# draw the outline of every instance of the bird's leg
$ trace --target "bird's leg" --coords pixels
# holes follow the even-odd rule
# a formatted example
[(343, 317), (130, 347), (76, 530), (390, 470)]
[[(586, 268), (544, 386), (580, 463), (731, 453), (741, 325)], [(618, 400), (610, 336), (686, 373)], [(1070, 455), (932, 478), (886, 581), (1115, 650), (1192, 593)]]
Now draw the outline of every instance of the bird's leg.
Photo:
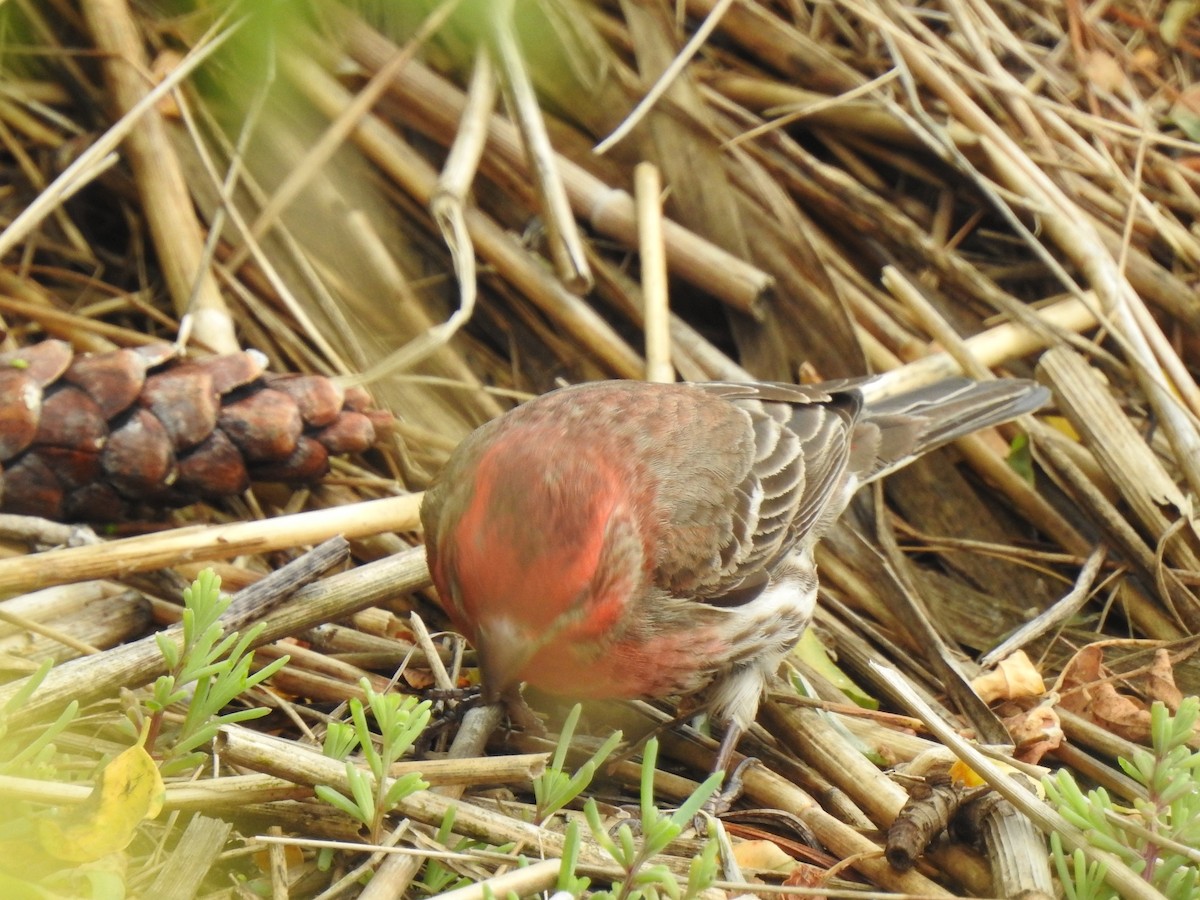
[(745, 732), (745, 728), (735, 720), (731, 720), (726, 727), (725, 733), (720, 743), (714, 760), (713, 771), (722, 771), (726, 773), (726, 781), (730, 773), (729, 766), (734, 752), (738, 743)]
[(742, 795), (745, 769), (750, 765), (759, 762), (754, 757), (746, 757), (730, 769), (732, 758), (737, 745), (747, 728), (736, 721), (730, 721), (719, 745), (713, 766), (713, 772), (724, 772), (724, 778), (720, 789), (709, 798), (702, 808), (704, 812), (717, 816), (728, 811)]
[(527, 734), (540, 737), (546, 736), (547, 730), (522, 696), (519, 684), (507, 690), (498, 698), (498, 702), (502, 705), (511, 724), (518, 727)]

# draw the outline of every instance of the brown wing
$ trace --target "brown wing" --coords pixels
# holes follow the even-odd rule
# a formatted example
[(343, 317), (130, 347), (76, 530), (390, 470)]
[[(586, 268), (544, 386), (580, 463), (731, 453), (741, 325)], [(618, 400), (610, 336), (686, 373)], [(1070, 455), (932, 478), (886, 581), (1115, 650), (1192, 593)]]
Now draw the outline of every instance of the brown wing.
[[(728, 405), (721, 413), (706, 410), (701, 420), (741, 421), (737, 453), (729, 455), (724, 432), (713, 429), (709, 445), (694, 458), (674, 461), (662, 488), (674, 500), (702, 492), (707, 502), (677, 502), (656, 576), (657, 585), (678, 596), (689, 596), (722, 606), (749, 602), (766, 584), (772, 568), (794, 547), (816, 541), (840, 514), (859, 485), (895, 470), (918, 456), (972, 431), (1014, 418), (1044, 405), (1049, 393), (1029, 381), (1006, 380), (978, 383), (963, 379), (949, 379), (865, 406), (860, 386), (870, 379), (848, 379), (814, 385), (711, 383), (687, 386)], [(713, 456), (740, 461), (736, 473), (729, 464), (709, 469)], [(690, 432), (705, 431), (705, 421), (685, 423)], [(697, 411), (707, 405), (697, 400)]]
[[(708, 383), (689, 387), (705, 397), (695, 403), (705, 419), (720, 418), (738, 425), (739, 468), (734, 472), (724, 466), (723, 479), (708, 478), (709, 454), (722, 454), (719, 434), (713, 434), (701, 453), (668, 470), (682, 477), (667, 476), (660, 485), (664, 495), (672, 498), (675, 514), (669, 522), (655, 579), (659, 586), (678, 596), (689, 596), (724, 606), (752, 599), (766, 583), (771, 568), (820, 521), (834, 517), (846, 500), (844, 486), (851, 434), (862, 403), (854, 381), (812, 386)], [(702, 491), (708, 502), (692, 499)], [(679, 554), (681, 545), (691, 551)]]

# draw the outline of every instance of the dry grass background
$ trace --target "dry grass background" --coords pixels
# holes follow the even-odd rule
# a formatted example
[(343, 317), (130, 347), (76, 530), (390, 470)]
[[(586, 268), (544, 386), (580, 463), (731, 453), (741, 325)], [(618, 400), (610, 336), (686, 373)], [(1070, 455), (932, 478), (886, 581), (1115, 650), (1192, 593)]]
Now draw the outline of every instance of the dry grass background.
[[(334, 533), (352, 538), (356, 563), (270, 615), (261, 661), (289, 651), (293, 662), (272, 681), (270, 728), (302, 750), (364, 675), (382, 687), (401, 661), (408, 689), (432, 685), (429, 657), (471, 669), (424, 589), (414, 496), (471, 427), (562, 381), (674, 373), (683, 379), (816, 379), (880, 371), (898, 383), (952, 373), (1035, 375), (1054, 389), (1055, 407), (995, 434), (976, 437), (887, 479), (885, 503), (867, 496), (823, 551), (820, 637), (869, 693), (908, 711), (869, 659), (893, 665), (954, 725), (988, 741), (1006, 738), (1000, 719), (966, 687), (985, 650), (1063, 600), (1071, 609), (1023, 644), (1050, 685), (1081, 646), (1109, 640), (1103, 681), (1134, 706), (1112, 718), (1049, 692), (1024, 703), (1060, 710), (1066, 743), (1044, 760), (1121, 789), (1112, 759), (1138, 737), (1138, 702), (1163, 694), (1162, 677), (1197, 694), (1200, 552), (1192, 504), (1200, 486), (1200, 393), (1193, 379), (1200, 336), (1197, 36), (1168, 4), (801, 2), (445, 2), (211, 5), (13, 0), (1, 7), (0, 306), (7, 350), (56, 336), (87, 352), (181, 337), (195, 354), (255, 346), (274, 368), (362, 380), (398, 423), (374, 454), (338, 463), (323, 485), (301, 491), (264, 485), (227, 503), (186, 508), (142, 536), (59, 550), (80, 533), (5, 519), (0, 609), (25, 617), (1, 634), (10, 698), (31, 659), (91, 657), (59, 668), (19, 721), (30, 722), (76, 695), (111, 713), (111, 696), (154, 677), (127, 641), (177, 617), (178, 585), (208, 562), (237, 590)], [(993, 891), (983, 858), (961, 845), (942, 848), (922, 870), (899, 875), (869, 853), (904, 792), (861, 760), (864, 746), (892, 765), (932, 746), (902, 729), (824, 717), (781, 698), (743, 749), (767, 763), (746, 782), (750, 804), (778, 811), (755, 829), (780, 836), (785, 810), (880, 889), (941, 896)], [(224, 782), (234, 772), (264, 771), (304, 786), (279, 747), (256, 756), (236, 737), (203, 785), (173, 788), (172, 808), (229, 816), (247, 836), (272, 823), (300, 836), (355, 838), (348, 822), (285, 784)], [(492, 845), (515, 840), (553, 855), (553, 840), (519, 822), (528, 777), (495, 772), (514, 794), (496, 808), (495, 792), (466, 787), (458, 829)], [(635, 734), (654, 712), (593, 710), (587, 725), (599, 737), (619, 718)], [(708, 752), (674, 740), (663, 768), (698, 775)], [(401, 841), (425, 849), (443, 807), (402, 809), (418, 823)], [(331, 879), (306, 860), (294, 865), (294, 896), (316, 895)], [(400, 892), (420, 862), (387, 863), (370, 890)], [(628, 765), (596, 785), (613, 804), (630, 793)], [(546, 746), (520, 734), (491, 744), (492, 756)], [(1024, 475), (1004, 462), (1017, 432), (1029, 435)], [(459, 721), (445, 713), (430, 753), (444, 753)], [(415, 610), (435, 633), (432, 646), (408, 625)], [(478, 881), (498, 862), (453, 863)], [(824, 700), (845, 701), (841, 689), (812, 675)], [(685, 787), (663, 775), (663, 804)]]

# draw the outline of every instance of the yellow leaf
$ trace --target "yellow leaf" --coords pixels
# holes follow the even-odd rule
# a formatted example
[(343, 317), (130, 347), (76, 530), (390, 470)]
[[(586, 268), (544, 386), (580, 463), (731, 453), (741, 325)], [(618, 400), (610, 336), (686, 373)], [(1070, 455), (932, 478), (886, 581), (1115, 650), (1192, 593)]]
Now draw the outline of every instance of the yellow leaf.
[(39, 838), (44, 850), (60, 859), (72, 862), (89, 862), (124, 849), (132, 840), (139, 824), (145, 819), (155, 817), (162, 809), (165, 791), (157, 766), (142, 746), (138, 745), (125, 750), (111, 761), (100, 774), (91, 794), (79, 807), (60, 818), (42, 820), (39, 824)]
[(771, 840), (756, 839), (739, 842), (733, 847), (733, 855), (739, 866), (743, 868), (784, 872), (790, 872), (796, 865), (796, 861)]
[(959, 786), (968, 788), (981, 786), (986, 783), (983, 779), (968, 766), (959, 759), (950, 768), (949, 773), (953, 782)]
[(1200, 13), (1200, 3), (1195, 0), (1171, 0), (1163, 12), (1159, 27), (1159, 34), (1167, 45), (1174, 47), (1178, 45), (1189, 22)]
[(1071, 423), (1065, 417), (1052, 415), (1041, 416), (1042, 420), (1074, 441), (1078, 443), (1081, 439), (1078, 433)]
[[(983, 786), (986, 782), (981, 776), (960, 760), (956, 760), (949, 770), (949, 774), (954, 783), (963, 788), (970, 788)], [(1045, 791), (1040, 782), (1027, 776), (1017, 767), (999, 760), (992, 760), (993, 766), (1002, 773), (1020, 780), (1025, 787), (1030, 789), (1041, 799), (1045, 799)]]

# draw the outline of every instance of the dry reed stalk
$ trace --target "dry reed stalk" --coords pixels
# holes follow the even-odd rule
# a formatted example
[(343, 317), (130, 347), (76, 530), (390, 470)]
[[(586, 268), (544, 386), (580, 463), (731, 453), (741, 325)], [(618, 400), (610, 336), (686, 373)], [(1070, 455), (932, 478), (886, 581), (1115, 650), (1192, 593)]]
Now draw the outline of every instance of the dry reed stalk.
[[(131, 128), (123, 146), (138, 184), (142, 203), (178, 316), (191, 315), (195, 322), (195, 335), (211, 352), (230, 353), (240, 349), (229, 313), (202, 252), (203, 242), (200, 227), (192, 212), (188, 189), (158, 109), (149, 108)], [(102, 0), (83, 8), (99, 49), (107, 56), (106, 73), (112, 99), (119, 115), (130, 115), (149, 95), (146, 77), (149, 67), (140, 32), (129, 5), (123, 0)]]
[[(422, 552), (415, 550), (334, 576), (299, 592), (289, 604), (268, 614), (264, 619), (266, 626), (256, 643), (264, 644), (381, 602), (396, 593), (417, 589), (429, 582)], [(118, 686), (145, 685), (166, 670), (166, 664), (152, 636), (113, 649), (107, 653), (74, 661), (51, 671), (32, 698), (13, 714), (11, 721), (34, 719), (61, 707), (72, 698), (85, 702), (114, 692)], [(0, 686), (0, 704), (7, 702), (21, 687), (20, 681)], [(177, 641), (181, 635), (177, 629), (170, 632)]]
[(18, 591), (111, 575), (146, 571), (170, 565), (175, 559), (225, 559), (248, 552), (258, 553), (310, 544), (338, 535), (355, 538), (386, 531), (411, 531), (417, 529), (420, 495), (407, 495), (345, 507), (311, 511), (269, 520), (210, 526), (191, 526), (167, 532), (147, 534), (98, 545), (51, 550), (39, 555), (0, 560), (0, 591)]
[[(773, 284), (769, 276), (673, 223), (664, 225), (668, 260), (680, 275), (700, 282), (715, 295), (741, 310), (752, 311)], [(559, 158), (556, 162), (575, 213), (605, 235), (621, 241), (627, 246), (636, 247), (636, 223), (634, 203), (629, 194), (602, 181), (568, 159)], [(462, 91), (421, 65), (410, 66), (397, 75), (392, 88), (412, 106), (413, 124), (428, 131), (433, 138), (450, 134), (465, 102)], [(482, 162), (485, 172), (490, 165), (523, 166), (520, 143), (514, 125), (495, 116), (489, 123), (489, 153)], [(349, 26), (352, 53), (364, 64), (377, 69), (392, 53), (385, 39), (354, 21)]]
[[(744, 786), (747, 797), (756, 804), (794, 815), (811, 829), (823, 846), (843, 858), (854, 857), (854, 868), (886, 890), (947, 898), (954, 895), (916, 871), (897, 872), (882, 859), (881, 848), (858, 831), (828, 813), (806, 792), (764, 767), (752, 766), (746, 771)], [(711, 749), (703, 748), (664, 735), (664, 747), (674, 758), (686, 761), (697, 769), (709, 764), (702, 760), (711, 757)]]
[(1087, 849), (1089, 853), (1104, 860), (1107, 865), (1105, 881), (1121, 892), (1123, 896), (1140, 900), (1158, 900), (1163, 896), (1135, 873), (1116, 856), (1096, 849), (1089, 844), (1086, 834), (1044, 804), (1031, 801), (1032, 793), (1012, 782), (1008, 776), (981, 753), (948, 728), (934, 712), (922, 703), (918, 695), (905, 685), (897, 672), (888, 677), (904, 697), (910, 710), (919, 716), (940, 740), (952, 749), (956, 756), (966, 762), (999, 793), (1036, 822), (1045, 831), (1058, 833), (1067, 847)]
[[(49, 658), (59, 662), (85, 655), (93, 655), (132, 639), (143, 633), (150, 622), (150, 610), (139, 593), (108, 584), (107, 589), (102, 595), (91, 597), (73, 608), (49, 613), (43, 609), (34, 614), (36, 618), (18, 613), (10, 608), (11, 600), (0, 603), (0, 620), (18, 632), (0, 638), (0, 652), (9, 657), (34, 662)], [(85, 589), (94, 582), (69, 587)]]

